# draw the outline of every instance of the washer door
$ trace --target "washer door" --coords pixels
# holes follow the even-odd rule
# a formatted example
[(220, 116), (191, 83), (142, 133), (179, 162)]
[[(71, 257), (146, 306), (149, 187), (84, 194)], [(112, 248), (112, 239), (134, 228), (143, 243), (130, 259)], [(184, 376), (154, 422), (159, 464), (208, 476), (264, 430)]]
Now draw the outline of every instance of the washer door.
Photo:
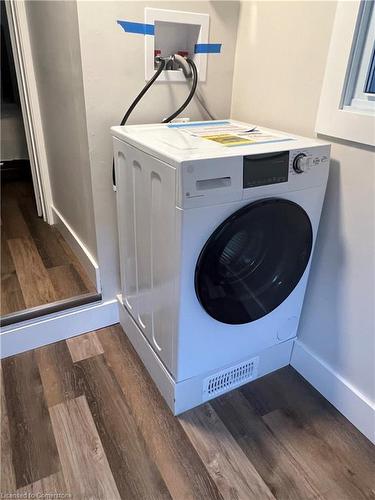
[(195, 272), (195, 288), (197, 296), (202, 306), (210, 316), (223, 323), (232, 324), (245, 324), (261, 318), (275, 309), (288, 297), (300, 280), (306, 268), (311, 254), (313, 237), (311, 223), (305, 211), (296, 203), (283, 199), (266, 199), (246, 206), (233, 214), (218, 227), (206, 243), (198, 259)]

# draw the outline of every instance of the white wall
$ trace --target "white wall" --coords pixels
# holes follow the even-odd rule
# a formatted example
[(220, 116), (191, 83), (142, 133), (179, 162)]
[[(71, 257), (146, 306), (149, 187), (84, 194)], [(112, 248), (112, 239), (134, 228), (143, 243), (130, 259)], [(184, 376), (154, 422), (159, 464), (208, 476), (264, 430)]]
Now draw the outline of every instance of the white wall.
[(92, 255), (96, 256), (96, 240), (88, 146), (83, 90), (81, 58), (79, 41), (76, 3), (68, 1), (28, 1), (26, 2), (27, 15), (43, 125), (54, 205), (73, 229)]
[[(169, 9), (210, 13), (210, 41), (223, 43), (222, 55), (209, 55), (208, 65), (207, 82), (201, 85), (201, 91), (204, 95), (211, 110), (219, 117), (228, 117), (230, 110), (234, 56), (238, 16), (238, 2), (191, 2), (187, 1), (165, 2), (154, 1), (146, 2), (135, 1), (109, 2), (78, 1), (78, 13), (88, 134), (92, 177), (99, 262), (104, 296), (110, 298), (120, 290), (118, 260), (117, 224), (115, 206), (115, 195), (112, 190), (111, 170), (112, 166), (112, 143), (109, 128), (113, 125), (119, 124), (127, 108), (144, 85), (144, 36), (125, 33), (117, 23), (117, 20), (144, 22), (144, 10), (146, 6)], [(185, 83), (157, 83), (150, 91), (134, 112), (128, 123), (147, 123), (158, 122), (176, 109), (184, 100), (189, 89)], [(183, 114), (194, 119), (199, 119), (204, 116), (197, 104), (193, 103)]]
[[(374, 307), (375, 253), (374, 206), (375, 176), (374, 149), (332, 139), (332, 163), (321, 223), (298, 336), (302, 343), (331, 373), (358, 394), (363, 401), (375, 402), (375, 374), (374, 365), (375, 343)], [(241, 6), (233, 89), (232, 117), (305, 135), (313, 135), (322, 82), (336, 6), (334, 2), (243, 2)]]
[(300, 337), (307, 347), (371, 401), (375, 402), (375, 323), (374, 319), (375, 293), (375, 235), (374, 222), (375, 150), (332, 140), (332, 158), (329, 180), (311, 274), (300, 326)]
[(232, 115), (238, 119), (249, 120), (253, 123), (311, 136), (314, 131), (315, 119), (317, 110), (334, 15), (336, 7), (335, 2), (302, 1), (250, 2), (241, 2), (241, 10), (238, 34), (232, 100)]

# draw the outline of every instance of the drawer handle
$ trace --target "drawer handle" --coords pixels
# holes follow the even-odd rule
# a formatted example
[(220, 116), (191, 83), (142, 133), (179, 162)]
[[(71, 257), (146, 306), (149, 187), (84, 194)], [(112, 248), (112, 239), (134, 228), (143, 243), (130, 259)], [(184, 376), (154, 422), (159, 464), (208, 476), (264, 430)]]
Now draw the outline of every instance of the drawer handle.
[(220, 188), (229, 187), (231, 184), (231, 178), (229, 177), (219, 177), (221, 178), (217, 178), (205, 179), (196, 181), (196, 189), (200, 191), (205, 190)]

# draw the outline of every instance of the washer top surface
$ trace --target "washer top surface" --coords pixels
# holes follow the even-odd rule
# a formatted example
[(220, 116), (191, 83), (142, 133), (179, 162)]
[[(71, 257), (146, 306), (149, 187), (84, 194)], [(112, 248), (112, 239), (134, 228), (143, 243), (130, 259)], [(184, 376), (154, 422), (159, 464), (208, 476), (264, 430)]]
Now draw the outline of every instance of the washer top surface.
[(139, 149), (170, 163), (177, 164), (188, 161), (204, 159), (241, 156), (321, 146), (328, 143), (315, 139), (307, 138), (288, 133), (256, 126), (255, 124), (249, 124), (228, 119), (224, 120), (163, 124), (133, 125), (112, 127), (111, 131), (113, 136), (130, 144)]

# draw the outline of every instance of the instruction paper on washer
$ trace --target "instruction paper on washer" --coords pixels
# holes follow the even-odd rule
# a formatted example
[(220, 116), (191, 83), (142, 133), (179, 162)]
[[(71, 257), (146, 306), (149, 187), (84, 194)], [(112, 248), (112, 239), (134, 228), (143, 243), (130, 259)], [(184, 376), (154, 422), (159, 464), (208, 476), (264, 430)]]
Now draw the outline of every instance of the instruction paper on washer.
[(179, 127), (179, 130), (191, 136), (197, 137), (216, 142), (225, 146), (249, 145), (252, 144), (272, 142), (278, 142), (292, 140), (292, 138), (262, 131), (256, 127), (246, 128), (232, 123), (220, 124), (211, 123), (211, 124), (204, 125), (200, 124), (196, 126), (192, 125), (184, 127), (183, 126)]

